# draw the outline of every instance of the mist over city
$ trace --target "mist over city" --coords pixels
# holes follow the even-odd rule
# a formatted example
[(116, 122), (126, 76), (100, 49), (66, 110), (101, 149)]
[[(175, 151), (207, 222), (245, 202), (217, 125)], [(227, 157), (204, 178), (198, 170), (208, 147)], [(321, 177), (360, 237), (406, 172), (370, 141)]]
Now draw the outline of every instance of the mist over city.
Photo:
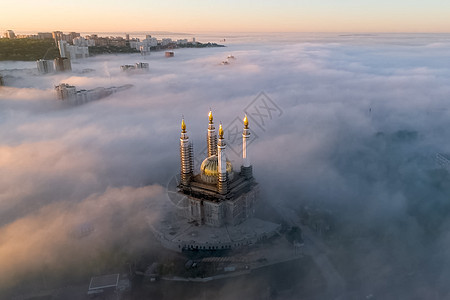
[[(0, 299), (113, 299), (235, 299), (242, 296), (251, 299), (448, 299), (450, 295), (447, 279), (450, 274), (450, 222), (450, 143), (448, 99), (450, 94), (450, 36), (445, 33), (234, 33), (173, 34), (174, 41), (179, 38), (200, 43), (216, 43), (214, 47), (177, 47), (128, 53), (98, 54), (71, 60), (71, 71), (41, 73), (35, 61), (0, 61), (0, 183)], [(193, 176), (198, 174), (206, 161), (208, 114), (211, 110), (218, 135), (217, 156), (221, 155), (219, 126), (223, 126), (226, 156), (236, 173), (248, 180), (250, 198), (254, 182), (259, 183), (254, 217), (278, 228), (267, 239), (225, 251), (207, 251), (185, 243), (178, 253), (162, 242), (157, 228), (167, 220), (166, 211), (174, 208), (172, 195), (199, 198), (190, 192), (198, 186), (183, 182), (183, 142), (185, 129), (193, 149)], [(74, 106), (68, 99), (58, 99), (55, 87), (63, 83), (87, 93), (101, 87), (115, 91)], [(94, 290), (92, 277), (118, 273), (127, 280), (126, 290), (112, 292)], [(250, 136), (246, 149), (251, 165), (250, 170), (242, 149), (246, 114)], [(121, 66), (148, 63), (148, 70), (124, 70)], [(209, 226), (206, 219), (188, 221), (200, 229)], [(159, 274), (149, 280), (147, 271), (154, 262)], [(227, 258), (235, 262), (221, 266), (217, 258)], [(250, 222), (238, 220), (233, 226), (224, 221), (228, 229)], [(263, 248), (268, 248), (274, 257), (262, 257)], [(220, 183), (220, 158), (215, 158), (216, 165)], [(215, 271), (209, 271), (208, 258), (213, 261)], [(238, 256), (246, 261), (239, 270)], [(175, 272), (179, 263), (184, 275)], [(251, 255), (260, 259), (252, 265)], [(298, 230), (301, 238), (291, 239)], [(234, 189), (231, 174), (229, 190)], [(219, 183), (217, 194), (223, 194)]]

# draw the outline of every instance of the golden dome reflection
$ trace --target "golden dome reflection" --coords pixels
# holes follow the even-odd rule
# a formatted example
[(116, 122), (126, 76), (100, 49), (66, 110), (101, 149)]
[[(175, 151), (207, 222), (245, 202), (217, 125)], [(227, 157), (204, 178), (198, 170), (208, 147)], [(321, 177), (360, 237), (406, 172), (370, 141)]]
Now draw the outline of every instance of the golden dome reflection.
[[(216, 154), (205, 159), (202, 163), (200, 168), (202, 180), (209, 183), (215, 183), (217, 182), (218, 172), (218, 158)], [(226, 169), (229, 181), (230, 180), (231, 180), (233, 176), (233, 168), (231, 163), (227, 159), (226, 164)]]
[(185, 118), (182, 119), (181, 128), (183, 133), (186, 132), (186, 125), (184, 119)]
[(248, 127), (248, 119), (246, 114), (243, 120), (244, 124), (244, 125), (247, 130)]
[(211, 125), (213, 122), (213, 118), (212, 111), (210, 110), (208, 115), (210, 123)]
[(223, 139), (223, 136), (224, 132), (223, 131), (222, 124), (220, 124), (219, 127), (219, 138), (222, 139)]

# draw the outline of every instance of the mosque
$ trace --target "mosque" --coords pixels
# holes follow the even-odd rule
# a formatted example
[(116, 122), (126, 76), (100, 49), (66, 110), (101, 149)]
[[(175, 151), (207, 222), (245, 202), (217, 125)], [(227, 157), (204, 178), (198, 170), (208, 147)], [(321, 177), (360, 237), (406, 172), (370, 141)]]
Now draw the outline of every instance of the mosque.
[[(217, 136), (211, 110), (208, 115), (209, 121), (206, 138), (207, 146), (207, 156), (201, 164), (199, 173), (194, 172), (193, 146), (189, 139), (184, 118), (181, 123), (180, 150), (180, 177), (174, 193), (177, 198), (175, 211), (168, 211), (159, 223), (150, 225), (155, 236), (164, 247), (180, 252), (186, 250), (210, 250), (233, 249), (252, 244), (270, 237), (276, 234), (280, 228), (279, 224), (274, 223), (255, 218), (255, 209), (259, 191), (258, 185), (253, 176), (253, 171), (247, 152), (247, 147), (250, 136), (249, 121), (246, 115), (243, 120), (242, 139), (242, 164), (239, 171), (235, 171), (231, 163), (226, 156), (227, 145), (225, 140), (222, 125), (220, 124)], [(172, 192), (168, 187), (168, 193)]]
[(202, 163), (200, 169), (200, 174), (194, 175), (193, 170), (193, 150), (186, 131), (186, 125), (183, 118), (180, 141), (181, 177), (179, 188), (179, 192), (186, 195), (184, 215), (190, 222), (195, 222), (200, 225), (207, 225), (217, 227), (225, 225), (237, 225), (254, 216), (254, 206), (257, 198), (258, 186), (253, 177), (251, 164), (247, 155), (247, 142), (250, 136), (247, 116), (245, 116), (242, 137), (242, 157), (243, 163), (239, 172), (235, 171), (226, 157), (226, 143), (223, 137), (222, 125), (219, 126), (219, 135), (217, 140), (212, 114), (210, 110), (207, 137), (207, 156)]

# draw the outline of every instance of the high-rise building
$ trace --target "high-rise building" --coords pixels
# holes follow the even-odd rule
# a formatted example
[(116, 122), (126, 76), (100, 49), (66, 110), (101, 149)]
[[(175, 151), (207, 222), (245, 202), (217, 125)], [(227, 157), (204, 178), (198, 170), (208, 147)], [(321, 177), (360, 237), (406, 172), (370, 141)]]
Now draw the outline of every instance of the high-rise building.
[(55, 90), (57, 94), (57, 98), (61, 100), (72, 99), (76, 97), (77, 91), (75, 86), (72, 86), (68, 84), (63, 83), (55, 87)]
[(52, 32), (52, 37), (55, 41), (56, 42), (63, 40), (64, 40), (64, 36), (63, 32), (59, 31), (56, 31)]
[(112, 37), (108, 39), (108, 45), (121, 47), (125, 47), (127, 43), (127, 41), (121, 37)]
[(172, 43), (173, 42), (171, 38), (163, 38), (161, 41), (161, 45), (164, 46), (166, 46)]
[(53, 33), (52, 31), (52, 36), (56, 43), (60, 41), (65, 41), (71, 43), (75, 38), (80, 37), (80, 33), (72, 32), (71, 32), (68, 34), (64, 34), (63, 32), (59, 31), (54, 31)]
[(75, 32), (71, 32), (67, 35), (67, 39), (66, 40), (70, 42), (72, 42), (75, 38), (80, 37), (80, 33)]
[(37, 39), (52, 39), (53, 37), (52, 33), (48, 32), (39, 32), (37, 35)]
[(145, 39), (141, 41), (138, 39), (133, 38), (133, 39), (127, 42), (130, 47), (140, 51), (142, 55), (145, 55), (150, 53), (151, 49), (151, 47), (155, 47), (159, 44), (156, 38), (149, 36), (151, 35), (146, 35)]
[(65, 57), (59, 57), (54, 59), (54, 63), (55, 69), (58, 73), (59, 72), (71, 71), (71, 62), (69, 58)]
[(139, 62), (135, 64), (137, 70), (138, 69), (147, 69), (149, 68), (149, 64), (147, 63)]
[(141, 45), (139, 48), (139, 50), (142, 56), (145, 56), (150, 54), (151, 50), (149, 46), (145, 45)]
[(77, 91), (76, 87), (65, 83), (62, 83), (54, 87), (58, 98), (59, 99), (68, 104), (73, 105), (79, 105), (83, 104), (106, 97), (114, 93), (122, 91), (128, 89), (132, 87), (132, 85), (125, 85), (117, 87), (108, 87), (110, 88), (99, 87), (92, 89), (88, 90), (82, 89)]
[(132, 71), (141, 70), (148, 71), (149, 67), (149, 64), (147, 63), (139, 62), (134, 65), (122, 65), (121, 68), (122, 71)]
[(61, 40), (58, 41), (58, 46), (60, 53), (60, 57), (67, 57), (66, 52), (66, 47), (67, 43), (65, 41)]
[(38, 71), (42, 74), (52, 73), (54, 70), (54, 64), (52, 60), (47, 60), (39, 59), (41, 60), (37, 60), (37, 67)]
[(95, 46), (95, 40), (93, 39), (86, 39), (82, 37), (78, 37), (74, 39), (73, 40), (73, 44), (74, 46), (83, 47)]
[(85, 46), (81, 46), (69, 45), (66, 41), (60, 40), (58, 43), (59, 48), (61, 57), (66, 57), (72, 60), (80, 59), (81, 58), (85, 58), (89, 56), (89, 48)]
[(4, 38), (7, 38), (12, 39), (16, 38), (16, 36), (13, 30), (6, 30), (4, 34)]

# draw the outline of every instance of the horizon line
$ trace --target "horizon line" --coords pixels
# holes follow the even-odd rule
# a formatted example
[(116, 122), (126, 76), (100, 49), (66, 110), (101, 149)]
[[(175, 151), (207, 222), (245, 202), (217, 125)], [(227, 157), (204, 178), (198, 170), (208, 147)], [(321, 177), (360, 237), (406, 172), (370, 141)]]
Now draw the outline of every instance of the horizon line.
[(91, 30), (87, 31), (79, 30), (58, 30), (60, 29), (52, 30), (16, 30), (8, 28), (9, 29), (2, 29), (1, 32), (8, 30), (13, 30), (17, 34), (27, 34), (49, 32), (60, 31), (65, 33), (74, 32), (88, 34), (114, 33), (133, 34), (163, 34), (184, 35), (207, 34), (265, 34), (263, 33), (272, 34), (293, 34), (297, 33), (308, 34), (333, 34), (331, 33), (340, 34), (450, 34), (450, 31), (379, 31), (357, 31), (359, 30), (351, 31), (300, 31), (302, 30), (294, 31), (224, 31), (216, 30), (218, 31), (201, 30), (193, 32), (181, 32), (166, 30), (130, 30), (116, 31), (112, 30), (108, 31), (99, 31)]

